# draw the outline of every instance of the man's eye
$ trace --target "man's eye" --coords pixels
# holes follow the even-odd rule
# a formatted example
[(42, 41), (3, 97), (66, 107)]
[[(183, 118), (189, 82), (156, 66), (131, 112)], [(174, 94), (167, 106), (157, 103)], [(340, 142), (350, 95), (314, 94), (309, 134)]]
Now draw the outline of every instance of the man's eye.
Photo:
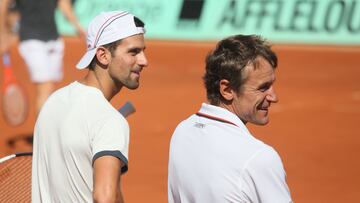
[(262, 92), (264, 92), (268, 90), (271, 86), (271, 85), (266, 84), (261, 86), (260, 86), (258, 90)]
[(140, 49), (133, 49), (129, 50), (129, 53), (133, 56), (137, 55), (138, 54), (143, 50)]
[(262, 92), (264, 92), (268, 89), (264, 88), (261, 88), (259, 90)]

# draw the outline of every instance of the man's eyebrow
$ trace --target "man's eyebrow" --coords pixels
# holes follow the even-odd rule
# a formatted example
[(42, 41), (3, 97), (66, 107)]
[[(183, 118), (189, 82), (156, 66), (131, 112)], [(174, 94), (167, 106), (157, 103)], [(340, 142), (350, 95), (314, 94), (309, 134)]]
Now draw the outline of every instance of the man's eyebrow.
[(127, 51), (132, 52), (139, 52), (143, 49), (136, 47), (132, 47), (134, 48), (131, 48)]
[(129, 52), (138, 52), (142, 51), (146, 49), (146, 47), (131, 47), (133, 48), (129, 48)]

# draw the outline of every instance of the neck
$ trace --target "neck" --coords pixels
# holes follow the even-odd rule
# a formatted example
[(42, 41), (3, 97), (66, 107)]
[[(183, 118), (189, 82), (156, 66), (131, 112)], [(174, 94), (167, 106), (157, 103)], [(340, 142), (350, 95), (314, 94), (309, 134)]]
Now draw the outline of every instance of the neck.
[(233, 113), (246, 125), (247, 122), (245, 121), (239, 116), (240, 114), (237, 110), (237, 108), (235, 108), (234, 102), (231, 101), (230, 103), (230, 101), (226, 103), (222, 102), (220, 102), (220, 104), (218, 106), (228, 110), (229, 111)]
[(100, 68), (96, 68), (93, 70), (89, 70), (87, 74), (83, 79), (79, 81), (85, 85), (91, 86), (99, 89), (103, 94), (105, 98), (109, 101), (121, 90), (122, 86), (117, 86), (110, 77), (107, 73), (106, 70), (104, 70)]

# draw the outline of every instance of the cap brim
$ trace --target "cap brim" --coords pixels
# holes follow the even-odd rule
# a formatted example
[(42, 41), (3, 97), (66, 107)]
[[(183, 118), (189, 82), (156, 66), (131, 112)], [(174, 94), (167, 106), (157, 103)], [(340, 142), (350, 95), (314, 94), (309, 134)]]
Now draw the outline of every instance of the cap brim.
[(97, 51), (96, 47), (95, 49), (88, 50), (80, 60), (76, 66), (77, 69), (84, 69), (88, 67), (94, 57), (96, 53), (96, 49)]

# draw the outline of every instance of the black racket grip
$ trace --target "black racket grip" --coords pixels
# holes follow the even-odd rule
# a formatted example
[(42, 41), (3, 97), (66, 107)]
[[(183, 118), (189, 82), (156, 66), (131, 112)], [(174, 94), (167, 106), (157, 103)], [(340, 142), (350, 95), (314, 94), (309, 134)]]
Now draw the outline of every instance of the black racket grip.
[(136, 110), (132, 103), (129, 101), (127, 102), (119, 109), (118, 110), (125, 118), (132, 114), (132, 113), (136, 112)]

